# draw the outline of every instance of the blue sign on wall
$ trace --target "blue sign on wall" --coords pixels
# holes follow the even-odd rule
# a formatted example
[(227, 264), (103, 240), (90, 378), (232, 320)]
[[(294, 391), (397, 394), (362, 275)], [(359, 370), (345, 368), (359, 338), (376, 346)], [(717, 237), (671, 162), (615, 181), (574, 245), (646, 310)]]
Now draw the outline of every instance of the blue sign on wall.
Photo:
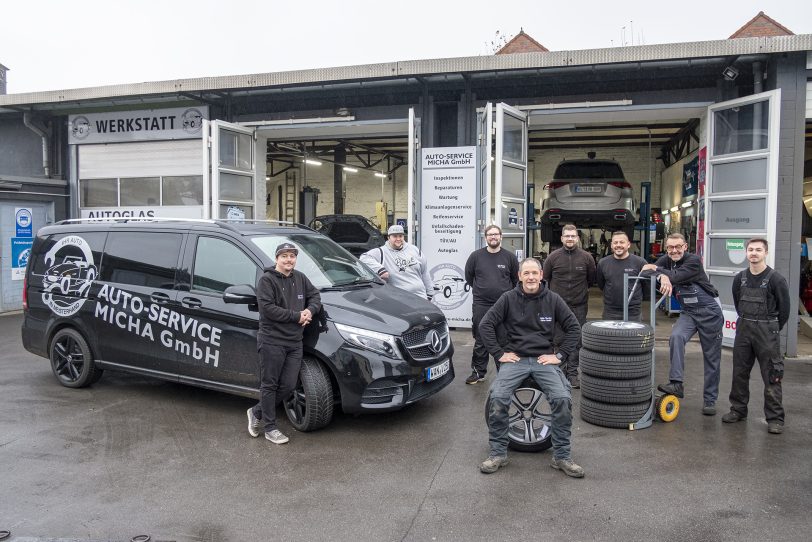
[(16, 208), (15, 211), (16, 233), (16, 237), (33, 237), (33, 217), (31, 208)]
[(11, 238), (11, 280), (22, 280), (24, 277), (26, 266), (30, 255), (33, 242), (33, 238)]

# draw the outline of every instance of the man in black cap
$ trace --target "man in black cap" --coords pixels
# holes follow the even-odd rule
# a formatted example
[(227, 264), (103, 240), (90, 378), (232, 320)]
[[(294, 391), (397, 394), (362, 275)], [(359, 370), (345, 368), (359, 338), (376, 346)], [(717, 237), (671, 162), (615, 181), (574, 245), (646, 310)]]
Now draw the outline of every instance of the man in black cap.
[(276, 267), (268, 267), (258, 281), (256, 289), (260, 317), (259, 321), (258, 342), (260, 377), (260, 403), (247, 410), (249, 435), (258, 438), (263, 422), (265, 438), (276, 444), (285, 444), (290, 440), (277, 427), (275, 414), (277, 406), (295, 387), (302, 362), (303, 350), (302, 340), (304, 328), (321, 309), (320, 294), (304, 274), (295, 270), (298, 251), (295, 245), (286, 241), (276, 248)]

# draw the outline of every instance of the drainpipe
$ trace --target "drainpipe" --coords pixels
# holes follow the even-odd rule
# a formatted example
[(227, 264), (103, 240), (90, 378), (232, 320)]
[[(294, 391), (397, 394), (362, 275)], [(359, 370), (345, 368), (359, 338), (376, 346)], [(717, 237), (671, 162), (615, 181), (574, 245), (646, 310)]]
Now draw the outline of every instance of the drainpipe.
[(46, 128), (35, 125), (29, 112), (24, 112), (23, 121), (25, 126), (41, 137), (42, 141), (42, 157), (44, 174), (46, 178), (50, 178), (50, 171), (49, 164), (50, 160), (49, 145), (50, 130)]

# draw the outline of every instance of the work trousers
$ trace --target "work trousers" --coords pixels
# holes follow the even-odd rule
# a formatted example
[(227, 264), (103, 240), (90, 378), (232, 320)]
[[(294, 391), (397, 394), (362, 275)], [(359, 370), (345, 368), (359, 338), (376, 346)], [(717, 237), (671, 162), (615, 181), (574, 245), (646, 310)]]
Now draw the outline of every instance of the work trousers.
[(509, 411), (513, 393), (528, 376), (532, 376), (542, 392), (546, 395), (551, 407), (553, 458), (558, 459), (571, 459), (571, 433), (572, 413), (571, 386), (558, 366), (539, 364), (536, 357), (522, 357), (519, 361), (512, 363), (502, 363), (489, 392), (489, 406), (488, 417), (490, 457), (506, 457), (508, 444), (509, 420)]
[[(574, 352), (569, 356), (567, 360), (560, 365), (562, 371), (567, 377), (577, 376), (579, 364), (579, 354), (581, 346), (581, 337), (579, 333), (578, 343)], [(586, 323), (588, 307), (587, 303), (570, 307), (577, 319), (581, 328)], [(560, 326), (556, 326), (554, 337), (554, 345), (557, 350), (564, 341), (565, 333)]]
[(276, 419), (276, 407), (295, 389), (302, 363), (303, 351), (302, 345), (282, 345), (262, 343), (259, 349), (260, 401), (253, 408), (254, 416), (264, 422), (265, 432), (267, 433), (277, 428)]
[(684, 376), (685, 344), (698, 332), (704, 360), (704, 382), (703, 399), (705, 404), (716, 404), (720, 375), (721, 350), (722, 342), (722, 330), (724, 323), (724, 318), (720, 306), (716, 303), (707, 306), (683, 308), (677, 321), (673, 326), (669, 340), (670, 354), (670, 364), (669, 380), (675, 382), (683, 382)]
[[(477, 372), (481, 376), (485, 376), (487, 372), (490, 356), (482, 340), (479, 330), (479, 325), (487, 312), (491, 306), (487, 305), (474, 304), (472, 307), (472, 333), (474, 340), (474, 344), (471, 364), (472, 370)], [(498, 370), (500, 363), (498, 360), (494, 360)], [(502, 329), (497, 329), (498, 334)]]
[(745, 418), (748, 412), (750, 374), (757, 358), (764, 386), (764, 414), (767, 422), (775, 422), (784, 425), (784, 410), (782, 406), (782, 383), (770, 383), (768, 375), (771, 368), (775, 365), (783, 366), (783, 360), (780, 354), (779, 331), (778, 321), (762, 321), (756, 322), (739, 318), (737, 324), (733, 350), (733, 376), (730, 396), (731, 410)]

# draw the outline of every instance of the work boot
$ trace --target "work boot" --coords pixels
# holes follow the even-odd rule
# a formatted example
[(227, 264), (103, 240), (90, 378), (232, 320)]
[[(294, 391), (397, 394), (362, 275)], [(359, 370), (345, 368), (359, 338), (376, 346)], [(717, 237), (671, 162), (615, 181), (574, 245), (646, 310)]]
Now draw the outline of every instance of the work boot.
[(721, 418), (723, 423), (733, 423), (745, 420), (747, 416), (743, 416), (735, 411), (732, 410), (726, 414)]
[(705, 403), (702, 410), (702, 414), (706, 416), (712, 416), (716, 415), (716, 411), (715, 404), (713, 403)]
[(781, 434), (783, 431), (783, 425), (777, 422), (769, 422), (768, 425), (767, 431), (771, 434)]
[(476, 384), (485, 380), (485, 375), (480, 375), (477, 371), (473, 371), (471, 375), (465, 380), (465, 383), (470, 385), (475, 384)]
[(480, 468), (480, 472), (488, 474), (496, 472), (500, 468), (506, 466), (508, 463), (508, 457), (503, 457), (489, 456), (485, 461), (481, 463)]
[(579, 389), (580, 387), (580, 383), (579, 378), (576, 373), (573, 375), (569, 375), (567, 378), (573, 389)]
[(669, 395), (673, 395), (679, 398), (684, 398), (683, 382), (671, 381), (670, 383), (658, 385), (658, 390), (664, 393)]
[(568, 476), (576, 478), (583, 478), (585, 473), (583, 468), (576, 464), (570, 459), (553, 459), (551, 465), (552, 468), (563, 471)]

